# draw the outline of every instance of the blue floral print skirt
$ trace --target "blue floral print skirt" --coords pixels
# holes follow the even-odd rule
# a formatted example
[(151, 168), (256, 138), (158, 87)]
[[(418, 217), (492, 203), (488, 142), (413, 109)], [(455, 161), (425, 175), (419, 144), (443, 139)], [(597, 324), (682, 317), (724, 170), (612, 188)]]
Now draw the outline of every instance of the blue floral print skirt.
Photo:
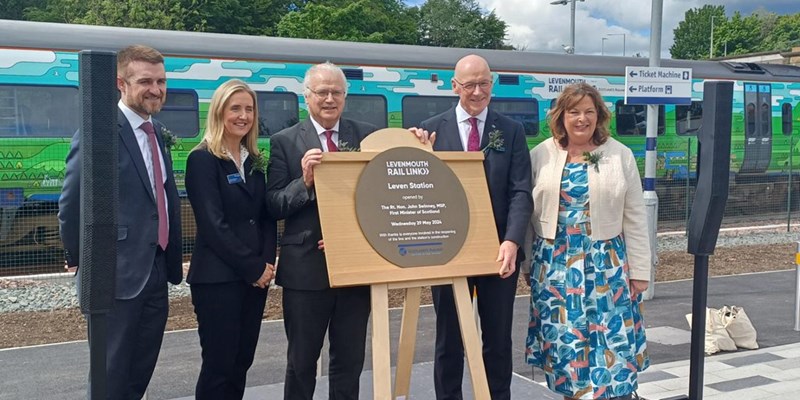
[(528, 363), (539, 367), (544, 371), (548, 387), (555, 392), (575, 399), (606, 399), (632, 393), (638, 388), (637, 373), (649, 367), (642, 310), (641, 296), (631, 300), (625, 244), (621, 235), (609, 240), (591, 241), (587, 165), (582, 163), (566, 163), (562, 177), (558, 226), (555, 240), (537, 238), (533, 246), (533, 259), (531, 273), (531, 307), (525, 357)]

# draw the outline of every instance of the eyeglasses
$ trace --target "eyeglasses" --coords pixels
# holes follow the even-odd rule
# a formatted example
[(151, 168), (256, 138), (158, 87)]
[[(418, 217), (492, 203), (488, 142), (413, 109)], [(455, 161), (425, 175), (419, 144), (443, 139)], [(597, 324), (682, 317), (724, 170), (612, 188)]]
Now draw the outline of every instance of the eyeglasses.
[(344, 98), (345, 92), (340, 90), (315, 90), (308, 87), (306, 88), (315, 95), (322, 99), (327, 99), (329, 95), (335, 99), (339, 99)]
[(464, 89), (468, 91), (474, 91), (475, 87), (479, 87), (483, 90), (487, 90), (492, 85), (492, 81), (488, 81), (472, 82), (462, 83), (453, 77), (454, 81)]

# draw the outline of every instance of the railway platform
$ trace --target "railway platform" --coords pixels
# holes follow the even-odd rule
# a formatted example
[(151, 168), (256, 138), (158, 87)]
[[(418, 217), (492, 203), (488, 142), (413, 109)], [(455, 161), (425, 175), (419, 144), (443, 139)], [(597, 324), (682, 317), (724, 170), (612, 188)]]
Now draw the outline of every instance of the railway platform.
[[(800, 398), (800, 332), (794, 331), (793, 315), (795, 287), (795, 270), (709, 278), (708, 306), (718, 308), (726, 304), (744, 307), (757, 330), (760, 349), (722, 353), (705, 358), (704, 399), (713, 400), (723, 399)], [(640, 377), (640, 394), (649, 399), (663, 399), (688, 394), (689, 377), (690, 332), (684, 315), (691, 312), (692, 281), (684, 280), (656, 284), (656, 298), (645, 303), (648, 343), (652, 364)], [(85, 341), (0, 350), (0, 400), (35, 398), (40, 399), (85, 399), (88, 368), (88, 347)], [(156, 370), (149, 389), (149, 400), (172, 399), (191, 399), (200, 364), (200, 351), (196, 330), (167, 332)], [(280, 399), (285, 365), (285, 338), (282, 321), (268, 321), (263, 324), (256, 360), (248, 376), (247, 399)], [(528, 296), (519, 296), (515, 304), (514, 348), (520, 351), (514, 361), (513, 399), (561, 399), (545, 389), (541, 370), (534, 371), (523, 361), (523, 349), (528, 316)], [(423, 307), (420, 314), (411, 398), (433, 399), (432, 370), (434, 327), (435, 316), (431, 307)], [(368, 348), (362, 389), (362, 399), (371, 398), (371, 354)], [(327, 370), (323, 368), (323, 377), (318, 380), (317, 398), (327, 398)], [(390, 317), (395, 346), (401, 310), (393, 310)], [(467, 394), (469, 384), (465, 378)]]

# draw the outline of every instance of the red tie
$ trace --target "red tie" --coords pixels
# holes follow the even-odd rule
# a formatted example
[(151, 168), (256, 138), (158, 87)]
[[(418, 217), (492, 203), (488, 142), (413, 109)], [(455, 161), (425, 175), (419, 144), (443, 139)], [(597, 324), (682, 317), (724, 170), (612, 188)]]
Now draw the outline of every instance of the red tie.
[(467, 151), (479, 151), (480, 147), (480, 142), (478, 130), (477, 118), (473, 117), (470, 117), (469, 120), (471, 127), (470, 132), (468, 138), (467, 147)]
[(154, 175), (154, 180), (155, 192), (159, 220), (158, 227), (158, 244), (164, 251), (168, 244), (168, 222), (166, 210), (166, 204), (164, 190), (162, 166), (160, 160), (157, 141), (152, 123), (147, 120), (139, 127), (147, 133), (151, 153)]
[(325, 130), (324, 133), (326, 137), (326, 141), (328, 152), (338, 152), (338, 148), (337, 146), (332, 139), (332, 138), (334, 131), (330, 130)]

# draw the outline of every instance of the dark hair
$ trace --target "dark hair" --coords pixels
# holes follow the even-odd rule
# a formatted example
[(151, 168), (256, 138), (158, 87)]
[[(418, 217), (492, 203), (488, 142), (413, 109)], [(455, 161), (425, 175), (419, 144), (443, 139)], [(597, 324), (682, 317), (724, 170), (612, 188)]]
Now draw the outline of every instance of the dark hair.
[(552, 136), (560, 144), (562, 148), (566, 148), (569, 142), (568, 136), (564, 123), (564, 115), (566, 111), (575, 106), (587, 96), (591, 98), (597, 111), (597, 121), (595, 131), (593, 134), (592, 141), (596, 146), (605, 143), (610, 134), (608, 128), (611, 114), (604, 102), (601, 94), (596, 88), (584, 82), (568, 85), (559, 96), (556, 101), (554, 108), (549, 111), (548, 115), (549, 121), (548, 121)]
[(117, 54), (117, 75), (126, 78), (128, 77), (128, 73), (127, 68), (130, 63), (136, 61), (141, 61), (153, 64), (163, 64), (164, 60), (163, 55), (158, 51), (151, 47), (143, 45), (132, 45), (120, 50)]

